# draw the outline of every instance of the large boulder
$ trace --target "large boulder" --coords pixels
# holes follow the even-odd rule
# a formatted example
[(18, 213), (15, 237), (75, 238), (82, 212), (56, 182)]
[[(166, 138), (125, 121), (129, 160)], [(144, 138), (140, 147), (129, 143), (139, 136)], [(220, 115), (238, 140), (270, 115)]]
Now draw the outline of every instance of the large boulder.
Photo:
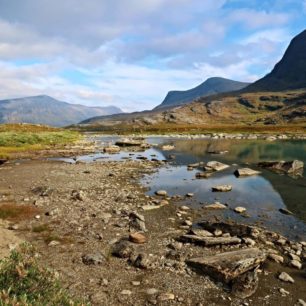
[(294, 161), (278, 161), (264, 162), (260, 162), (257, 166), (264, 168), (277, 172), (289, 174), (294, 175), (301, 175), (303, 172), (304, 164), (302, 161), (296, 160), (292, 160)]

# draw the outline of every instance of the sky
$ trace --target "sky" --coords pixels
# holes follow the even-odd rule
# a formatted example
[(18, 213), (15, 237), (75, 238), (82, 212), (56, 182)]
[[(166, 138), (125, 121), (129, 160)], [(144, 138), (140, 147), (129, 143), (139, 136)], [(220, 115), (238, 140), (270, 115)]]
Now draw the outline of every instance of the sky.
[(150, 109), (161, 103), (169, 90), (185, 90), (196, 86), (210, 77), (219, 76), (241, 81), (253, 81), (267, 74), (281, 58), (291, 39), (306, 28), (306, 0), (99, 0), (0, 0), (0, 99), (46, 94), (63, 101), (91, 106), (101, 106), (116, 105), (126, 112)]

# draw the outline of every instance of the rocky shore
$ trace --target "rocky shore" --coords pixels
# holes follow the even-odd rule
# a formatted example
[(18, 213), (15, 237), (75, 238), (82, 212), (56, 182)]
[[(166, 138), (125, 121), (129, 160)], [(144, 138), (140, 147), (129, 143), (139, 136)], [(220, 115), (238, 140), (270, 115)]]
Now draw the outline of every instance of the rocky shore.
[[(84, 297), (94, 305), (266, 305), (306, 305), (305, 281), (306, 242), (289, 240), (279, 234), (257, 227), (221, 220), (205, 209), (195, 210), (183, 204), (184, 198), (191, 198), (194, 194), (167, 196), (167, 190), (156, 190), (155, 196), (146, 196), (146, 189), (138, 183), (140, 178), (155, 171), (157, 167), (164, 166), (162, 161), (139, 160), (111, 161), (65, 163), (56, 161), (34, 160), (19, 162), (10, 161), (0, 167), (0, 205), (16, 205), (31, 208), (26, 218), (12, 218), (1, 225), (1, 231), (9, 232), (13, 236), (29, 242), (35, 246), (42, 265), (54, 269), (70, 292), (75, 296)], [(3, 248), (11, 249), (17, 245), (16, 241), (3, 241)]]

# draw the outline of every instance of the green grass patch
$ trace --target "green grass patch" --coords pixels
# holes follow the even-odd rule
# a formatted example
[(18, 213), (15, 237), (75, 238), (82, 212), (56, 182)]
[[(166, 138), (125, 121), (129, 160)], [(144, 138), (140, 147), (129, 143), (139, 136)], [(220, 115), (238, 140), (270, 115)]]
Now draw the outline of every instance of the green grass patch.
[(10, 257), (0, 261), (0, 306), (9, 305), (31, 306), (32, 305), (48, 305), (53, 306), (57, 305), (70, 306), (90, 305), (75, 300), (69, 295), (67, 291), (63, 289), (57, 277), (52, 271), (41, 267), (37, 262), (34, 248), (25, 244), (20, 247), (19, 251), (12, 251)]
[(81, 136), (78, 132), (67, 130), (48, 127), (44, 126), (24, 124), (9, 125), (0, 125), (0, 158), (8, 158), (11, 154), (15, 153), (19, 153), (35, 151), (44, 149), (48, 148), (59, 147), (75, 142), (81, 138)]

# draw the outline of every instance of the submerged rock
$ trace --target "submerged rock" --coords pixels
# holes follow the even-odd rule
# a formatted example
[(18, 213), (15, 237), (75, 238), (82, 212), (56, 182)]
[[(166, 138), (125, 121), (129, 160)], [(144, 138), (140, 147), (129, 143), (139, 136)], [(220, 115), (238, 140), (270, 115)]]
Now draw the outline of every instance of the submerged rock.
[(207, 205), (204, 206), (205, 209), (226, 209), (227, 207), (227, 206), (218, 202), (215, 203)]
[(220, 185), (212, 187), (212, 191), (215, 192), (228, 192), (232, 190), (232, 186), (230, 185)]
[(226, 169), (230, 167), (230, 166), (220, 162), (216, 161), (211, 161), (209, 162), (208, 162), (204, 168), (205, 170), (210, 171), (221, 171)]
[(260, 174), (260, 172), (249, 168), (240, 168), (242, 169), (237, 169), (234, 173), (237, 177), (244, 176), (251, 176)]
[(144, 138), (124, 138), (117, 141), (116, 141), (115, 145), (124, 147), (127, 146), (141, 146), (146, 143)]
[(263, 162), (259, 163), (258, 166), (264, 168), (277, 172), (279, 172), (294, 175), (302, 175), (304, 166), (303, 162), (298, 160), (294, 160), (295, 161), (281, 161)]

